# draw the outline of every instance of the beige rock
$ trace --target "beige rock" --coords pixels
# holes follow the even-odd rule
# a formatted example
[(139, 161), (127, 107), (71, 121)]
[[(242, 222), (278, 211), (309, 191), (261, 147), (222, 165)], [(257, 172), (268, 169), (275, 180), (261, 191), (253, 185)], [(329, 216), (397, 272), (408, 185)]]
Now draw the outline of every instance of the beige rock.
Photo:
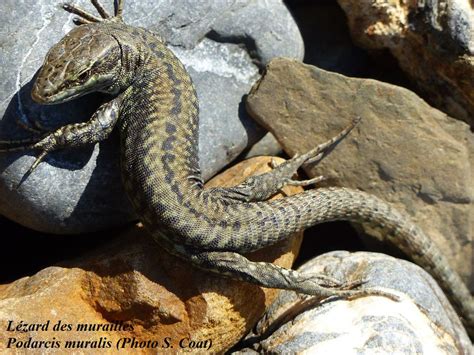
[(338, 299), (328, 300), (322, 303), (314, 302), (314, 298), (291, 291), (282, 291), (262, 319), (255, 328), (257, 336), (268, 333), (259, 344), (262, 353), (284, 354), (288, 353), (341, 354), (367, 353), (376, 354), (472, 354), (472, 344), (458, 317), (441, 290), (431, 276), (419, 267), (409, 262), (378, 253), (337, 251), (318, 256), (297, 269), (300, 273), (309, 275), (321, 273), (342, 280), (361, 278), (367, 281), (363, 289), (383, 291), (387, 294), (396, 295), (397, 300), (378, 294), (369, 294), (353, 299)]
[[(179, 343), (182, 338), (187, 346), (190, 339), (205, 347), (212, 340), (212, 351), (223, 351), (237, 342), (259, 320), (267, 305), (277, 296), (278, 290), (264, 289), (253, 285), (221, 278), (194, 268), (184, 261), (168, 254), (152, 241), (142, 227), (135, 226), (118, 237), (114, 243), (79, 260), (65, 263), (59, 266), (49, 267), (30, 277), (25, 277), (10, 284), (0, 286), (0, 352), (5, 351), (10, 337), (17, 340), (12, 347), (29, 340), (60, 341), (60, 348), (51, 350), (55, 353), (63, 353), (67, 341), (96, 341), (95, 346), (113, 352), (120, 339), (128, 338), (125, 349), (130, 350), (132, 342), (158, 341), (158, 348), (134, 348), (139, 352), (156, 353), (166, 347), (166, 338), (173, 345), (175, 350), (181, 350)], [(209, 186), (237, 184), (247, 176), (268, 171), (270, 158), (253, 158), (241, 163), (209, 182)], [(301, 241), (301, 233), (289, 240), (249, 255), (250, 259), (269, 261), (290, 268)], [(133, 330), (80, 332), (76, 328), (79, 323), (110, 325), (119, 320), (133, 326)], [(6, 330), (11, 320), (10, 328), (22, 323), (46, 323), (49, 319), (50, 323), (47, 330), (21, 332)], [(55, 331), (52, 327), (60, 321), (64, 324), (71, 324), (72, 331)], [(284, 194), (293, 194), (302, 188), (284, 188)], [(85, 349), (92, 353), (91, 344)], [(45, 352), (45, 344), (40, 349)]]
[(368, 49), (388, 49), (397, 59), (402, 69), (407, 72), (424, 93), (424, 97), (431, 103), (454, 117), (465, 121), (474, 127), (474, 13), (472, 0), (443, 0), (421, 1), (387, 0), (337, 0), (346, 13), (352, 35), (357, 44)]
[(467, 279), (472, 273), (474, 222), (472, 152), (474, 140), (467, 124), (454, 120), (430, 106), (412, 92), (402, 88), (372, 80), (355, 79), (332, 73), (291, 60), (275, 59), (268, 65), (267, 72), (248, 98), (247, 105), (251, 114), (277, 137), (286, 152), (291, 156), (308, 150), (332, 137), (344, 127), (356, 116), (362, 116), (362, 121), (340, 145), (316, 167), (306, 171), (310, 176), (323, 175), (330, 177), (327, 185), (351, 187), (375, 194), (407, 213), (429, 234), (450, 260), (453, 266)]

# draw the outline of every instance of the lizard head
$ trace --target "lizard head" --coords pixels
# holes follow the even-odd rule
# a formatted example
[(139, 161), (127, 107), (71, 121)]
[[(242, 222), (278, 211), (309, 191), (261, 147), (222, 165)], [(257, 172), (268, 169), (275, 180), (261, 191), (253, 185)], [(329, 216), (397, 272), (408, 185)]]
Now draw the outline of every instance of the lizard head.
[(121, 49), (114, 36), (94, 25), (85, 25), (75, 28), (50, 49), (39, 72), (33, 87), (31, 95), (34, 101), (43, 104), (53, 104), (67, 101), (94, 91), (98, 91), (110, 93), (117, 93), (119, 89), (117, 82), (119, 71), (121, 67)]

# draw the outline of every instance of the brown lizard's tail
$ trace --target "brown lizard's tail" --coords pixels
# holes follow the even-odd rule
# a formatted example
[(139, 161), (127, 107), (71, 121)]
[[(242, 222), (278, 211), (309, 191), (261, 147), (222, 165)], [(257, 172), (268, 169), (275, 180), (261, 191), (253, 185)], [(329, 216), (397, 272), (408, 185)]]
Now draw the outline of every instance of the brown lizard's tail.
[(372, 195), (360, 191), (343, 188), (320, 188), (282, 199), (269, 202), (274, 207), (273, 211), (279, 211), (283, 220), (294, 220), (295, 230), (302, 229), (324, 222), (339, 220), (344, 220), (372, 226), (383, 230), (385, 238), (398, 247), (435, 278), (457, 310), (470, 334), (474, 337), (474, 300), (468, 289), (458, 274), (451, 268), (447, 259), (429, 237), (418, 227), (411, 220), (407, 215), (401, 213), (382, 200)]

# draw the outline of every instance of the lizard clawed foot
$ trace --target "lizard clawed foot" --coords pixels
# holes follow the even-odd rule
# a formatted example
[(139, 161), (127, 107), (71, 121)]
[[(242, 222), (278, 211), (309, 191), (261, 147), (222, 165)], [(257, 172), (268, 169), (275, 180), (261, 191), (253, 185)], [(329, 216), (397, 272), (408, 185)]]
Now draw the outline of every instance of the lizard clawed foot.
[(123, 4), (123, 0), (114, 0), (114, 16), (111, 16), (100, 3), (98, 0), (91, 0), (92, 5), (95, 7), (101, 18), (98, 17), (90, 13), (75, 5), (68, 3), (63, 4), (62, 7), (65, 11), (80, 16), (73, 19), (74, 23), (78, 25), (101, 22), (105, 20), (116, 21), (122, 22)]
[(15, 188), (19, 188), (24, 181), (25, 181), (44, 159), (50, 151), (54, 150), (54, 145), (52, 142), (52, 135), (48, 135), (45, 137), (41, 138), (29, 138), (16, 140), (0, 141), (0, 146), (7, 146), (0, 148), (0, 153), (13, 152), (25, 151), (32, 150), (41, 150), (41, 152), (36, 158), (34, 162), (28, 170), (23, 176), (21, 180)]
[(362, 287), (368, 283), (368, 280), (360, 279), (350, 281), (342, 282), (338, 280), (319, 275), (313, 275), (309, 274), (302, 277), (300, 273), (298, 280), (299, 288), (293, 288), (294, 291), (308, 295), (316, 296), (316, 299), (326, 299), (329, 301), (336, 299), (352, 300), (354, 299), (371, 296), (380, 296), (399, 302), (401, 298), (391, 292), (376, 288), (364, 288)]
[(50, 151), (43, 150), (36, 158), (34, 162), (24, 175), (21, 180), (17, 186), (17, 188), (21, 186), (21, 185), (32, 173), (37, 167), (44, 159), (49, 152)]
[(118, 108), (122, 99), (120, 96), (100, 106), (92, 116), (90, 120), (86, 122), (69, 124), (61, 127), (53, 131), (38, 139), (29, 139), (3, 142), (6, 147), (2, 149), (0, 141), (0, 152), (6, 152), (32, 150), (38, 150), (40, 153), (23, 178), (21, 184), (37, 167), (44, 159), (48, 153), (57, 150), (67, 148), (78, 147), (97, 143), (107, 138), (111, 133), (118, 118)]
[(34, 134), (43, 134), (49, 131), (49, 130), (44, 127), (39, 121), (35, 119), (31, 119), (27, 118), (24, 120), (20, 119), (22, 118), (17, 117), (15, 121), (16, 123), (20, 128), (30, 132)]
[(278, 171), (282, 171), (277, 178), (279, 178), (279, 185), (275, 184), (275, 186), (281, 187), (285, 185), (304, 186), (312, 185), (327, 179), (325, 176), (318, 176), (310, 179), (299, 181), (287, 176), (292, 176), (301, 167), (305, 167), (309, 165), (318, 163), (345, 137), (349, 134), (352, 129), (359, 123), (361, 119), (360, 117), (356, 117), (349, 125), (335, 136), (302, 155), (297, 154), (291, 159), (278, 165), (273, 158), (270, 165), (274, 170), (274, 174)]
[(400, 302), (400, 297), (393, 293), (383, 289), (377, 288), (363, 288), (369, 281), (365, 279), (359, 279), (342, 282), (338, 280), (334, 280), (325, 276), (321, 279), (320, 275), (312, 277), (317, 280), (318, 287), (322, 287), (326, 289), (326, 293), (333, 293), (326, 296), (329, 301), (335, 298), (339, 299), (352, 300), (364, 297), (373, 296), (379, 296), (387, 298), (397, 302)]
[[(0, 141), (0, 145), (4, 145), (8, 146), (4, 148), (0, 148), (0, 153), (11, 152), (25, 151), (32, 150), (41, 150), (41, 152), (36, 158), (34, 162), (25, 174), (20, 182), (17, 187), (18, 188), (31, 174), (44, 159), (50, 151), (56, 149), (56, 142), (55, 138), (53, 134), (49, 134), (42, 138), (31, 138), (16, 140), (4, 141)], [(8, 145), (13, 145), (9, 148)]]
[(32, 145), (33, 145), (43, 139), (45, 137), (30, 137), (32, 138), (27, 138), (15, 140), (0, 140), (0, 153), (1, 153), (30, 150)]
[(269, 164), (273, 170), (263, 174), (249, 177), (242, 183), (236, 186), (228, 188), (215, 188), (214, 192), (219, 194), (230, 201), (239, 201), (243, 202), (262, 201), (267, 199), (271, 196), (279, 191), (284, 185), (303, 186), (309, 186), (327, 179), (323, 176), (319, 176), (309, 179), (301, 181), (295, 180), (293, 177), (300, 167), (316, 163), (323, 159), (328, 153), (332, 149), (353, 129), (360, 120), (358, 116), (353, 122), (335, 136), (324, 143), (321, 144), (304, 154), (300, 155), (296, 155), (292, 158), (280, 164), (273, 158)]
[(274, 169), (282, 165), (293, 165), (293, 170), (296, 171), (299, 167), (317, 163), (323, 159), (344, 137), (348, 135), (357, 124), (361, 121), (361, 117), (356, 117), (350, 124), (335, 136), (330, 139), (307, 152), (303, 154), (295, 154), (289, 161), (282, 163), (278, 164), (275, 159), (271, 159), (270, 166)]
[(302, 155), (292, 158), (301, 162), (301, 166), (307, 166), (311, 164), (315, 164), (322, 160), (340, 141), (349, 134), (352, 130), (360, 121), (362, 117), (356, 117), (350, 124), (335, 136)]
[(285, 179), (284, 182), (285, 185), (298, 186), (304, 187), (307, 186), (311, 185), (316, 184), (322, 181), (327, 180), (327, 177), (323, 176), (318, 176), (313, 178), (304, 180), (296, 180), (289, 178)]
[[(296, 154), (289, 160), (280, 164), (278, 164), (273, 158), (270, 165), (273, 169), (284, 171), (283, 175), (287, 176), (292, 175), (301, 167), (307, 166), (311, 164), (315, 164), (322, 160), (340, 141), (350, 133), (355, 126), (359, 123), (361, 119), (360, 117), (356, 117), (349, 125), (332, 138), (303, 154)], [(305, 186), (314, 183), (311, 178), (306, 185), (300, 185)], [(317, 181), (323, 178), (319, 177), (314, 179)]]
[(342, 298), (346, 300), (352, 300), (364, 297), (377, 296), (384, 297), (396, 302), (400, 302), (401, 298), (397, 295), (391, 292), (376, 288), (369, 289), (365, 289), (345, 291), (341, 291), (341, 293), (333, 295), (338, 298)]
[(336, 278), (332, 277), (322, 274), (300, 274), (300, 282), (315, 282), (318, 286), (330, 289), (334, 289), (335, 291), (339, 291), (352, 290), (362, 286), (369, 281), (364, 279), (359, 279), (347, 281), (342, 281)]

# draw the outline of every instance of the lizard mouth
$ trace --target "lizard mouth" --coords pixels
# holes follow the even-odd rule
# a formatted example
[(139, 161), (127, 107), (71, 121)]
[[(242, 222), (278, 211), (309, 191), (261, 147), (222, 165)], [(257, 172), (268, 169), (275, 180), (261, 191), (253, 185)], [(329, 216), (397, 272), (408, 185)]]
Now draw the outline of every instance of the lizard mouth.
[(112, 83), (111, 78), (105, 77), (99, 81), (93, 78), (84, 82), (72, 84), (68, 87), (64, 83), (57, 87), (50, 85), (45, 85), (43, 81), (37, 80), (34, 84), (31, 93), (31, 98), (37, 103), (45, 105), (50, 105), (57, 104), (69, 101), (88, 94), (92, 92), (99, 92), (110, 87)]
[(31, 92), (31, 97), (36, 103), (43, 104), (47, 103), (47, 99), (43, 96), (40, 93), (36, 85), (35, 84)]
[(77, 91), (72, 89), (68, 90), (61, 91), (51, 95), (46, 95), (39, 90), (36, 86), (34, 86), (31, 93), (31, 98), (37, 103), (44, 105), (50, 105), (57, 104), (69, 101), (86, 94), (93, 90), (89, 90)]
[(79, 86), (73, 86), (69, 88), (65, 89), (57, 90), (48, 90), (43, 87), (39, 84), (35, 83), (32, 89), (31, 94), (31, 98), (37, 103), (45, 105), (50, 105), (62, 103), (72, 100), (90, 93), (95, 91), (99, 91), (103, 85), (93, 85), (93, 83), (85, 84)]

